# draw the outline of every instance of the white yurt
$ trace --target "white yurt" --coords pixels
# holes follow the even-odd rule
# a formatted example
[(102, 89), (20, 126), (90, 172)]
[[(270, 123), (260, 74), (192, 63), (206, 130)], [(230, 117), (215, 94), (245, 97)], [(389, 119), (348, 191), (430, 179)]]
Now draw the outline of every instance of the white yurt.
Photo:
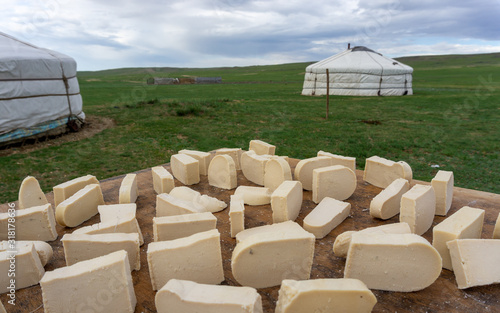
[(412, 78), (413, 68), (395, 60), (384, 56), (383, 55), (363, 46), (357, 46), (308, 66), (306, 70), (302, 93), (302, 95), (327, 95), (327, 68), (329, 76), (329, 95), (335, 95), (360, 96), (394, 96), (409, 95), (413, 94), (412, 89)]
[(82, 107), (82, 101), (78, 81), (76, 76), (77, 70), (76, 62), (73, 58), (58, 52), (46, 49), (24, 42), (4, 33), (0, 32), (0, 143), (12, 141), (20, 138), (33, 136), (63, 126), (72, 121), (77, 120), (83, 121), (85, 117)]

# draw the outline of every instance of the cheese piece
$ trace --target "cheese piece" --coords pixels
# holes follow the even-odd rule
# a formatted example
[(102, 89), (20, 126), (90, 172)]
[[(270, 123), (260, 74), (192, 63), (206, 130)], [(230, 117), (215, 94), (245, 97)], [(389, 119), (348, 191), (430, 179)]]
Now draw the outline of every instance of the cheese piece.
[(259, 226), (246, 229), (240, 232), (236, 236), (236, 242), (238, 243), (245, 240), (250, 237), (259, 234), (282, 233), (294, 233), (303, 234), (304, 230), (299, 224), (293, 221), (285, 221), (287, 222), (276, 223), (268, 225)]
[(389, 160), (376, 156), (372, 156), (366, 160), (363, 179), (367, 182), (377, 187), (381, 188), (385, 188), (391, 184), (394, 180), (399, 178), (403, 178), (411, 182), (412, 176), (412, 171), (410, 166), (406, 162), (402, 161), (396, 162)]
[(435, 194), (432, 186), (428, 186), (419, 184), (415, 184), (408, 192), (404, 193), (401, 199), (400, 218), (399, 217), (400, 222), (407, 222), (413, 233), (420, 235), (424, 234), (432, 225), (435, 213)]
[(201, 312), (206, 313), (263, 313), (261, 296), (254, 288), (220, 285), (199, 284), (191, 281), (172, 279), (157, 292), (155, 299), (155, 303), (158, 313), (197, 313)]
[[(57, 239), (56, 223), (55, 220), (54, 213), (50, 204), (49, 203), (44, 205), (16, 211), (15, 224), (15, 236), (16, 240), (29, 240), (52, 241)], [(9, 225), (10, 213), (0, 213), (0, 240), (5, 240), (9, 239), (9, 230), (13, 230)]]
[(281, 183), (287, 180), (292, 180), (292, 175), (290, 165), (284, 158), (276, 157), (271, 159), (267, 162), (265, 166), (264, 179), (264, 186), (268, 188), (272, 191), (279, 187)]
[(173, 216), (155, 217), (153, 219), (153, 231), (154, 241), (163, 241), (176, 239), (186, 237), (201, 232), (216, 229), (217, 218), (211, 212), (205, 212), (203, 213), (197, 213), (178, 215)]
[(496, 221), (494, 230), (493, 235), (493, 239), (500, 239), (500, 214), (499, 214)]
[(89, 226), (82, 227), (72, 232), (72, 234), (87, 234), (91, 235), (96, 234), (123, 233), (136, 233), (139, 235), (139, 239), (140, 245), (144, 244), (143, 236), (137, 220), (134, 216), (128, 216), (120, 217), (108, 220), (103, 221)]
[[(49, 262), (53, 255), (53, 250), (51, 246), (47, 243), (43, 241), (30, 241), (20, 240), (15, 242), (15, 249), (19, 249), (26, 246), (33, 245), (40, 259), (42, 266), (45, 266)], [(0, 243), (0, 252), (13, 250), (10, 242), (6, 240), (1, 242)]]
[(332, 165), (332, 158), (324, 156), (315, 157), (306, 159), (299, 161), (295, 168), (294, 175), (295, 179), (301, 182), (303, 189), (311, 191), (313, 188), (313, 170), (318, 168), (325, 167)]
[(447, 171), (439, 170), (435, 177), (432, 179), (431, 184), (435, 192), (436, 200), (436, 215), (446, 216), (448, 212), (451, 207), (453, 196), (454, 176), (452, 171)]
[(119, 189), (119, 203), (135, 203), (137, 199), (138, 195), (137, 179), (137, 175), (135, 174), (127, 174), (124, 179), (123, 179)]
[(241, 156), (243, 152), (241, 148), (222, 148), (216, 150), (216, 156), (221, 155), (226, 155), (230, 156), (233, 160), (235, 164), (236, 170), (241, 170), (241, 161), (240, 163)]
[(249, 144), (249, 150), (256, 151), (254, 152), (258, 155), (273, 155), (275, 154), (276, 146), (260, 140), (251, 140)]
[(55, 214), (56, 220), (61, 226), (76, 227), (89, 219), (98, 213), (97, 206), (104, 204), (103, 195), (99, 184), (91, 184), (86, 186), (67, 199), (62, 202), (56, 207)]
[(374, 197), (370, 203), (370, 214), (372, 217), (379, 218), (384, 220), (389, 219), (400, 213), (400, 209), (401, 199), (404, 193), (405, 193), (410, 189), (407, 179), (399, 178), (394, 180), (391, 184)]
[(359, 279), (365, 283), (368, 288), (388, 291), (409, 292), (421, 290), (431, 285), (440, 276), (442, 264), (440, 256), (436, 249), (424, 238), (415, 234), (358, 234), (353, 234), (346, 262), (344, 277)]
[(152, 242), (148, 246), (147, 257), (153, 290), (159, 290), (163, 286), (171, 279), (178, 279), (191, 280), (198, 283), (211, 284), (220, 284), (224, 279), (220, 241), (220, 233), (215, 229), (208, 231), (194, 234), (188, 237), (167, 241)]
[(312, 198), (313, 202), (317, 203), (321, 202), (323, 198), (330, 197), (339, 200), (345, 200), (353, 194), (357, 185), (357, 181), (355, 173), (347, 167), (340, 165), (335, 165), (331, 166), (319, 168), (313, 170), (313, 179)]
[(7, 313), (4, 306), (2, 302), (0, 300), (0, 313)]
[(41, 188), (37, 179), (31, 176), (27, 176), (22, 182), (19, 191), (19, 209), (24, 209), (36, 206), (47, 204), (48, 202), (44, 193)]
[(237, 184), (237, 175), (235, 163), (233, 159), (230, 155), (225, 154), (221, 154), (215, 156), (212, 160), (209, 166), (208, 173), (208, 181), (210, 185), (216, 187), (224, 189), (232, 189), (236, 188)]
[[(0, 278), (0, 293), (10, 292), (11, 289), (17, 290), (32, 286), (37, 285), (45, 272), (37, 252), (33, 244), (26, 245), (17, 247), (16, 252), (8, 251), (4, 251), (0, 252)], [(11, 279), (15, 279), (15, 283), (11, 285)], [(11, 273), (16, 274), (13, 277)], [(11, 267), (13, 263), (15, 267)]]
[(268, 188), (264, 187), (246, 186), (240, 186), (236, 188), (234, 195), (238, 196), (242, 198), (245, 204), (250, 205), (265, 205), (271, 203), (271, 192)]
[(313, 261), (315, 240), (314, 235), (302, 229), (301, 231), (277, 232), (272, 230), (254, 234), (240, 241), (233, 250), (231, 261), (232, 272), (235, 279), (239, 284), (256, 288), (265, 288), (280, 285), (283, 279), (309, 279)]
[(86, 186), (90, 184), (99, 184), (99, 182), (95, 176), (89, 175), (79, 177), (58, 185), (53, 188), (55, 207), (56, 207), (65, 200), (73, 195), (78, 191)]
[(176, 154), (171, 156), (170, 164), (173, 176), (183, 184), (186, 185), (191, 185), (196, 184), (200, 182), (199, 161), (192, 157), (186, 154)]
[(348, 217), (351, 209), (351, 203), (340, 201), (326, 196), (303, 220), (303, 226), (305, 230), (315, 235), (317, 239), (323, 238)]
[(272, 193), (271, 200), (271, 205), (272, 211), (273, 223), (277, 223), (282, 222), (289, 220), (294, 220), (298, 217), (302, 205), (303, 195), (302, 189), (303, 187), (300, 181), (285, 181)]
[(116, 221), (117, 219), (131, 217), (136, 217), (136, 213), (137, 207), (136, 203), (125, 203), (123, 204), (99, 205), (98, 210), (100, 217), (101, 222), (110, 221)]
[(201, 206), (208, 212), (212, 212), (212, 213), (221, 211), (227, 207), (226, 203), (217, 199), (217, 198), (206, 195), (202, 195), (197, 191), (185, 186), (181, 186), (173, 188), (169, 194), (174, 197), (186, 201), (191, 202), (197, 207)]
[(480, 286), (500, 283), (500, 271), (498, 266), (500, 263), (500, 240), (492, 239), (458, 239), (447, 242), (450, 253), (454, 272), (457, 283), (459, 289), (464, 289), (476, 286)]
[(354, 157), (349, 157), (338, 155), (323, 151), (319, 150), (321, 151), (318, 151), (317, 156), (325, 156), (329, 157), (333, 160), (332, 161), (331, 165), (341, 165), (347, 167), (353, 171), (355, 174), (356, 172), (356, 158)]
[(188, 150), (184, 149), (179, 151), (179, 154), (184, 154), (188, 155), (197, 160), (198, 160), (199, 164), (199, 171), (200, 175), (208, 175), (208, 169), (212, 156), (210, 153), (193, 150)]
[(67, 267), (81, 261), (87, 260), (106, 255), (113, 252), (123, 250), (127, 251), (129, 264), (131, 270), (140, 270), (140, 248), (139, 235), (136, 233), (123, 233), (101, 234), (87, 235), (89, 234), (71, 234), (65, 234), (61, 239), (64, 249), (64, 254)]
[(122, 250), (88, 260), (82, 261), (70, 266), (62, 267), (46, 273), (40, 282), (43, 299), (44, 312), (59, 313), (67, 312), (70, 308), (76, 312), (94, 312), (96, 308), (103, 312), (113, 312), (134, 313), (137, 302), (133, 286), (132, 278), (126, 251)]
[(206, 212), (205, 208), (201, 206), (197, 205), (193, 202), (190, 202), (175, 198), (165, 192), (156, 196), (156, 217), (164, 216), (168, 216), (193, 213), (199, 213)]
[(152, 172), (153, 184), (154, 191), (158, 194), (165, 193), (169, 193), (175, 186), (175, 184), (173, 176), (167, 169), (162, 166), (156, 166), (151, 169)]
[(396, 223), (380, 225), (381, 226), (370, 227), (357, 231), (347, 231), (337, 236), (334, 242), (333, 246), (333, 250), (334, 254), (338, 257), (346, 258), (347, 256), (353, 234), (357, 233), (366, 234), (410, 234), (411, 230), (408, 224), (403, 222), (404, 223)]
[(433, 245), (440, 254), (442, 258), (443, 268), (450, 270), (453, 270), (450, 254), (446, 244), (451, 240), (468, 238), (473, 239), (477, 239), (481, 238), (483, 224), (485, 212), (484, 210), (465, 206), (434, 227), (433, 230)]
[(255, 151), (249, 149), (249, 151), (242, 153), (240, 163), (241, 161), (241, 168), (242, 172), (246, 179), (255, 184), (263, 186), (265, 183), (265, 168), (267, 163), (272, 157), (268, 155), (257, 155)]
[(244, 230), (244, 213), (245, 211), (244, 200), (240, 197), (236, 195), (232, 195), (230, 199), (230, 209), (229, 213), (230, 229), (230, 234), (232, 238), (235, 238), (238, 233)]
[(362, 281), (356, 279), (342, 278), (328, 278), (324, 279), (304, 280), (303, 281), (291, 280), (283, 280), (279, 292), (279, 296), (276, 305), (275, 313), (292, 313), (315, 312), (331, 312), (354, 313), (370, 313), (377, 302), (375, 295), (370, 291)]

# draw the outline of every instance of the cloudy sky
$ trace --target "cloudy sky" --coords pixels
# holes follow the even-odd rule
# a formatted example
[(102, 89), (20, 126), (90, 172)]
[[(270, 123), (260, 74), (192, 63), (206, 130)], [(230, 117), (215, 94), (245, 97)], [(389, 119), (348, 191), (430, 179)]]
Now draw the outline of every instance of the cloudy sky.
[(95, 70), (125, 67), (205, 67), (273, 64), (319, 60), (346, 49), (348, 43), (367, 46), (391, 57), (428, 54), (455, 54), (500, 52), (500, 0), (267, 0), (12, 0), (0, 0), (0, 31), (42, 47), (59, 51), (74, 57), (78, 63), (79, 70)]

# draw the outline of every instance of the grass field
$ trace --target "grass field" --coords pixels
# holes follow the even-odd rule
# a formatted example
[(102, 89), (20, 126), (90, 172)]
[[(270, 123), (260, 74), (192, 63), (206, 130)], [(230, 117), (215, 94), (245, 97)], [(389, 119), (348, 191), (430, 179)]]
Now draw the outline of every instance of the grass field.
[[(57, 184), (78, 176), (92, 174), (101, 179), (123, 174), (168, 162), (171, 155), (184, 148), (208, 151), (223, 147), (240, 147), (247, 150), (250, 139), (261, 139), (277, 146), (277, 154), (298, 158), (312, 157), (320, 150), (356, 157), (358, 169), (363, 169), (366, 157), (377, 155), (393, 160), (404, 160), (411, 165), (416, 179), (429, 181), (439, 169), (454, 171), (456, 186), (500, 193), (499, 153), (500, 121), (500, 53), (479, 55), (410, 57), (399, 59), (414, 68), (413, 96), (401, 97), (330, 97), (330, 118), (325, 120), (325, 97), (300, 96), (306, 63), (262, 66), (197, 69), (160, 68), (152, 69), (133, 68), (78, 73), (85, 114), (92, 116), (105, 116), (115, 120), (116, 126), (90, 138), (30, 152), (0, 157), (0, 203), (16, 200), (19, 184), (27, 174), (38, 178), (43, 189), (48, 192)], [(224, 84), (214, 85), (147, 85), (146, 80), (151, 77), (187, 77), (191, 76), (222, 76)]]

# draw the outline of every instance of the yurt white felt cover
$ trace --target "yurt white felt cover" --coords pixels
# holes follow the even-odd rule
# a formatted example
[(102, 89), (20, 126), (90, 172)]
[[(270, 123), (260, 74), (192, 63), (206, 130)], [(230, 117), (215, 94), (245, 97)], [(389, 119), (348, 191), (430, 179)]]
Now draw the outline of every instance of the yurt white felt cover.
[(82, 108), (82, 100), (76, 75), (76, 62), (73, 58), (58, 52), (38, 47), (15, 38), (4, 33), (0, 32), (0, 135), (22, 128), (27, 128), (51, 121), (72, 117), (85, 118)]
[(366, 96), (392, 96), (409, 95), (413, 94), (412, 89), (412, 76), (413, 68), (395, 60), (386, 57), (370, 49), (361, 46), (357, 46), (306, 67), (305, 77), (303, 86), (302, 95), (326, 95), (327, 91), (327, 79), (326, 68), (329, 72), (329, 91), (330, 95)]

